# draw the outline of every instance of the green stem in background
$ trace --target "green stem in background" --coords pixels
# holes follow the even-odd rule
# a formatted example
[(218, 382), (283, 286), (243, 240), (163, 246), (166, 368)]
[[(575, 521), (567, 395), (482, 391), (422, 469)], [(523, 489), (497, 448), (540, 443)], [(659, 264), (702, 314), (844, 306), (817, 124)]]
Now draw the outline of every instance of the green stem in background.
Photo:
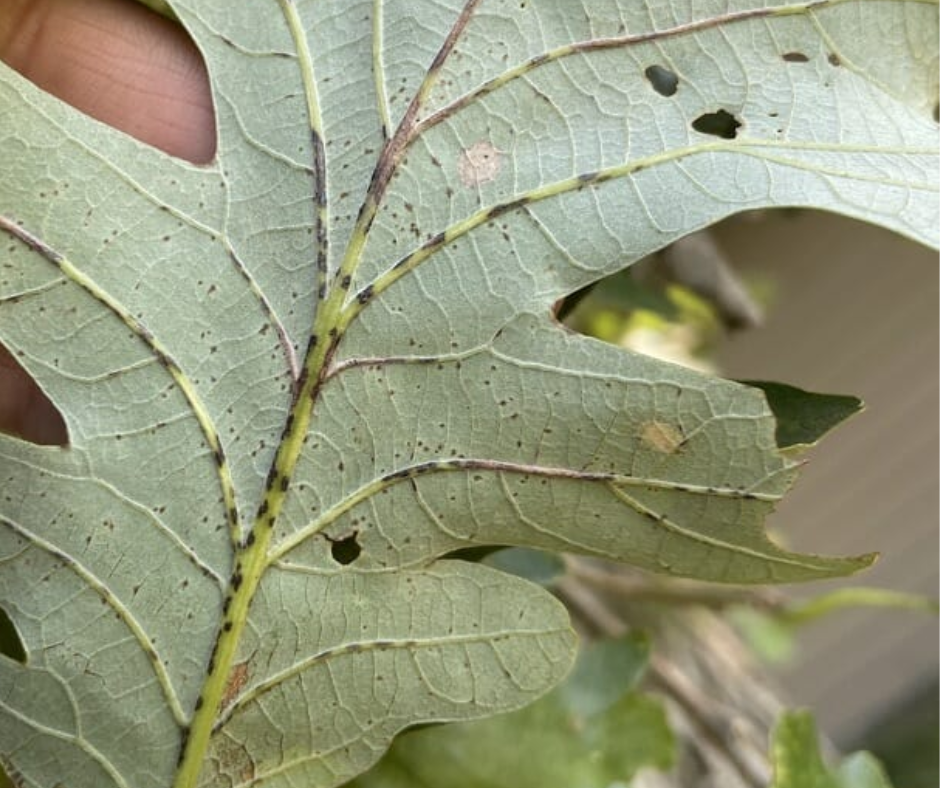
[(937, 600), (924, 596), (894, 591), (888, 589), (865, 587), (850, 587), (819, 595), (804, 601), (790, 602), (774, 613), (785, 624), (800, 625), (812, 622), (832, 613), (856, 607), (900, 609), (928, 613), (934, 615), (940, 614), (940, 605)]
[(848, 587), (821, 594), (804, 600), (791, 600), (778, 590), (765, 588), (718, 587), (697, 582), (651, 580), (628, 575), (616, 569), (609, 570), (586, 563), (583, 559), (567, 556), (565, 561), (567, 573), (576, 580), (621, 598), (636, 602), (680, 606), (700, 606), (718, 610), (734, 606), (748, 606), (756, 609), (784, 625), (799, 626), (813, 622), (830, 614), (853, 608), (884, 608), (927, 613), (933, 615), (940, 613), (940, 601), (925, 596), (874, 587)]

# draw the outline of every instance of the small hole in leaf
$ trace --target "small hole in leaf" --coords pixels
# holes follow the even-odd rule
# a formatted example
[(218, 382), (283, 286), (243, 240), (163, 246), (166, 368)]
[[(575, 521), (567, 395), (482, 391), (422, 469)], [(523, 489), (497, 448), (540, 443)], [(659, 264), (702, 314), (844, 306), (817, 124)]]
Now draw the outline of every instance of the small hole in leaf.
[(14, 624), (4, 609), (0, 607), (0, 654), (22, 664), (26, 664), (27, 654), (24, 644)]
[(474, 546), (457, 549), (442, 556), (440, 560), (460, 560), (470, 562), (478, 562), (495, 552), (506, 548), (503, 546), (487, 545), (481, 546)]
[(36, 444), (67, 446), (68, 436), (63, 417), (39, 387), (37, 383), (4, 347), (0, 344), (0, 432), (10, 434)]
[(701, 133), (725, 139), (734, 139), (742, 123), (730, 113), (722, 108), (716, 112), (702, 114), (692, 122), (692, 128)]
[(932, 110), (932, 116), (935, 122), (940, 123), (940, 103), (935, 103)]
[(651, 65), (643, 72), (655, 91), (659, 94), (666, 97), (671, 97), (677, 92), (678, 84), (678, 76), (670, 70), (658, 65)]
[(361, 554), (361, 547), (358, 542), (358, 534), (355, 533), (345, 538), (333, 541), (331, 545), (331, 554), (333, 559), (338, 563), (342, 565), (348, 565), (353, 563)]
[(838, 67), (842, 65), (840, 57), (834, 52), (829, 54), (827, 59), (830, 65), (834, 67)]
[(782, 56), (783, 60), (789, 63), (804, 63), (809, 62), (809, 57), (804, 53), (797, 51), (792, 51), (783, 54)]

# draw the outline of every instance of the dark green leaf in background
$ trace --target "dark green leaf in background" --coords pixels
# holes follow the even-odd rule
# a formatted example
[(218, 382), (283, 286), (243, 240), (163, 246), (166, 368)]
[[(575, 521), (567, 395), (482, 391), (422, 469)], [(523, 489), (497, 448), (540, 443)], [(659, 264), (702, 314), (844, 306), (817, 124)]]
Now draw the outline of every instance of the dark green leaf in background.
[(892, 788), (886, 774), (876, 759), (867, 753), (856, 753), (842, 760), (838, 767), (833, 768), (826, 765), (820, 752), (817, 731), (812, 717), (808, 712), (796, 711), (785, 714), (778, 723), (774, 735), (771, 754), (774, 771), (774, 777), (771, 788)]
[(855, 396), (812, 393), (790, 385), (775, 382), (757, 381), (741, 381), (746, 385), (759, 389), (764, 392), (769, 406), (777, 421), (776, 440), (781, 449), (802, 449), (814, 445), (828, 432), (863, 409), (863, 402)]

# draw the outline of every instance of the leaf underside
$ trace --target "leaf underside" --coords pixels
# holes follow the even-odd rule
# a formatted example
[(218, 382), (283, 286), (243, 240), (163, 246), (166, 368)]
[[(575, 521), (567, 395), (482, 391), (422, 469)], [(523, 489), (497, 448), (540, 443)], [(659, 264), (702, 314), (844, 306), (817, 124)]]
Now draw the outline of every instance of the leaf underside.
[(553, 3), (491, 0), (287, 0), (232, 4), (174, 0), (172, 10), (202, 49), (212, 81), (218, 129), (217, 157), (206, 167), (175, 160), (79, 114), (8, 70), (0, 70), (0, 337), (66, 417), (69, 447), (40, 447), (0, 434), (0, 601), (25, 646), (25, 664), (0, 656), (0, 759), (19, 785), (104, 788), (338, 785), (369, 767), (401, 729), (421, 722), (469, 719), (523, 706), (558, 682), (571, 664), (575, 641), (563, 609), (543, 589), (482, 565), (447, 558), (455, 549), (512, 544), (610, 557), (663, 573), (738, 583), (790, 582), (850, 573), (870, 561), (792, 554), (766, 539), (762, 522), (793, 480), (795, 465), (777, 450), (774, 418), (761, 392), (623, 352), (566, 332), (550, 318), (556, 300), (700, 227), (740, 210), (777, 205), (815, 206), (873, 221), (927, 243), (936, 243), (936, 4), (858, 0)]

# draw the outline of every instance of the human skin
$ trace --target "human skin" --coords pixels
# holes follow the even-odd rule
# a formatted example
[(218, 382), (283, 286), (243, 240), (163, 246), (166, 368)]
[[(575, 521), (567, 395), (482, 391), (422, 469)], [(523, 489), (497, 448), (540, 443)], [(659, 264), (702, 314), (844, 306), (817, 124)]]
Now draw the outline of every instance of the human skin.
[[(91, 116), (169, 154), (200, 164), (212, 160), (215, 148), (215, 128), (207, 72), (195, 45), (178, 26), (130, 0), (0, 0), (0, 59), (45, 90)], [(64, 425), (53, 405), (0, 344), (0, 430), (40, 443), (63, 444), (67, 439)], [(0, 213), (15, 210), (15, 206), (0, 205)]]

